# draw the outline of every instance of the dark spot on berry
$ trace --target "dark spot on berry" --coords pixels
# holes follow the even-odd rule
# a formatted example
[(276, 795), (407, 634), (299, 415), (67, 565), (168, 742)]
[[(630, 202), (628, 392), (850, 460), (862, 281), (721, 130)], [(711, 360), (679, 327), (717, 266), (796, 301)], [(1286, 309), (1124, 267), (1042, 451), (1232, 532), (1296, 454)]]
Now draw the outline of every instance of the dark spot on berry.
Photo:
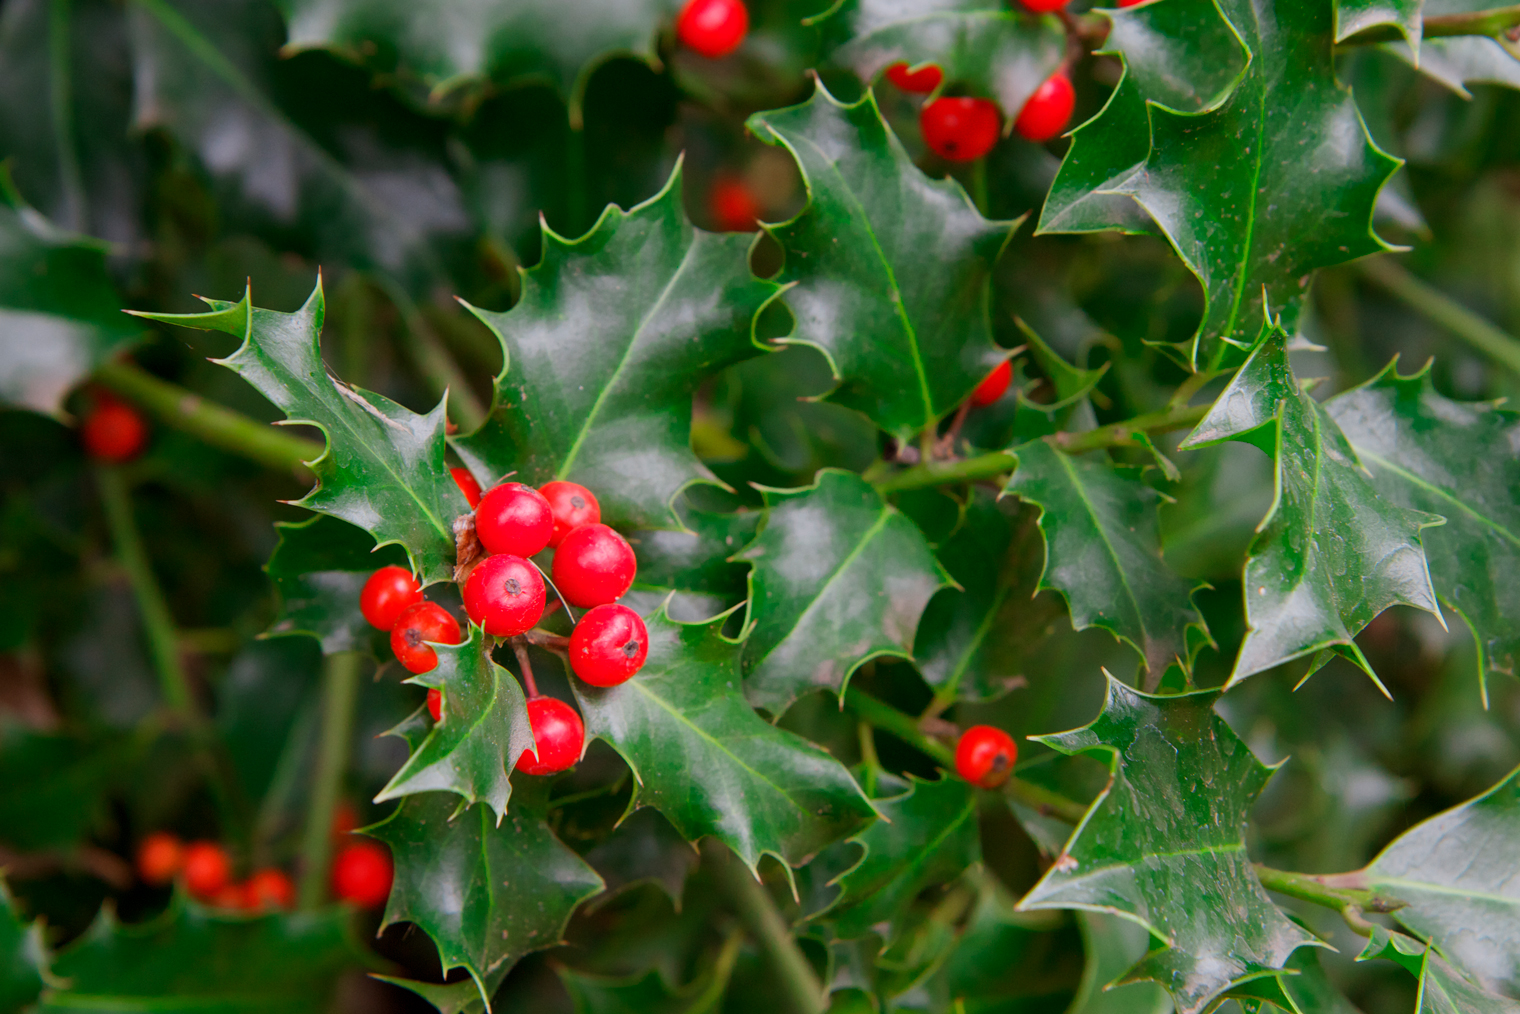
[(995, 772), (1001, 772), (1008, 768), (1008, 758), (1005, 753), (1000, 752), (995, 755), (992, 763), (991, 770)]
[(630, 640), (623, 645), (622, 650), (626, 657), (631, 658), (637, 654), (640, 648), (640, 643), (636, 640)]
[(571, 505), (578, 510), (583, 509), (586, 505), (584, 499), (574, 494), (571, 499)]
[(420, 630), (414, 627), (405, 629), (403, 637), (406, 643), (412, 647), (418, 647), (423, 641)]
[(514, 597), (522, 593), (522, 589), (518, 580), (514, 578), (509, 578), (504, 585), (504, 589), (507, 594)]

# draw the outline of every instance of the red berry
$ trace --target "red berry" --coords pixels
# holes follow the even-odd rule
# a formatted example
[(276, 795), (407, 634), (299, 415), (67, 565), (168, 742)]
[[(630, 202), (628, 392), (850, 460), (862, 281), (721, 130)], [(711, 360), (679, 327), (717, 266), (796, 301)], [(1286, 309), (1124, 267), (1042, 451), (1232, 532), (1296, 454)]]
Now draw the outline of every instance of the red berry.
[(553, 532), (549, 544), (550, 548), (557, 548), (569, 532), (584, 525), (600, 523), (600, 504), (589, 490), (578, 484), (566, 481), (553, 481), (541, 487), (540, 491), (550, 505), (554, 520)]
[(389, 896), (393, 878), (392, 861), (387, 847), (373, 841), (358, 841), (347, 845), (340, 851), (333, 863), (332, 876), (334, 893), (341, 899), (353, 902), (363, 907), (375, 907), (384, 903)]
[(437, 666), (436, 651), (423, 642), (456, 644), (461, 642), (460, 627), (452, 615), (435, 603), (424, 601), (408, 607), (397, 620), (391, 632), (391, 647), (396, 657), (407, 670), (415, 674), (429, 672)]
[(1060, 70), (1043, 82), (1027, 101), (1015, 121), (1014, 128), (1023, 137), (1035, 143), (1043, 143), (1061, 134), (1068, 125), (1075, 106), (1075, 93), (1070, 79)]
[(443, 701), (441, 691), (437, 688), (429, 688), (427, 694), (427, 708), (435, 724), (442, 721), (442, 705)]
[(648, 637), (645, 624), (634, 610), (619, 604), (603, 604), (590, 609), (581, 619), (572, 632), (569, 648), (569, 660), (574, 673), (590, 685), (601, 687), (615, 686), (629, 679), (642, 668), (648, 653)]
[(255, 907), (251, 902), (246, 883), (228, 883), (207, 900), (208, 905), (218, 908), (235, 911), (251, 909)]
[(997, 106), (989, 100), (967, 97), (944, 97), (926, 104), (920, 112), (920, 126), (926, 144), (941, 157), (956, 162), (972, 161), (987, 154), (995, 145), (1001, 129), (1001, 116)]
[(762, 210), (758, 200), (751, 189), (741, 181), (729, 178), (716, 180), (710, 192), (710, 202), (713, 220), (721, 231), (754, 231), (758, 226), (758, 220)]
[(140, 413), (131, 406), (112, 398), (98, 397), (95, 407), (83, 419), (80, 430), (81, 439), (87, 453), (97, 459), (110, 463), (121, 463), (136, 457), (147, 445), (148, 427)]
[(677, 35), (681, 43), (704, 57), (717, 58), (727, 55), (739, 47), (747, 32), (749, 24), (748, 12), (742, 0), (689, 0), (679, 14), (676, 25)]
[(178, 836), (167, 832), (156, 832), (149, 835), (140, 843), (136, 857), (136, 868), (141, 880), (150, 885), (160, 886), (170, 883), (184, 865), (184, 847)]
[(1017, 746), (1013, 739), (1001, 729), (984, 725), (977, 725), (966, 730), (959, 739), (955, 753), (956, 771), (966, 780), (982, 788), (993, 789), (1003, 784), (1010, 777), (1017, 754)]
[(478, 482), (470, 471), (463, 467), (451, 467), (450, 472), (451, 476), (469, 504), (473, 508), (479, 504), (482, 492)]
[(360, 824), (359, 814), (354, 806), (349, 800), (344, 799), (338, 801), (333, 811), (331, 826), (331, 834), (336, 839), (342, 839), (357, 828)]
[(545, 604), (545, 586), (538, 568), (522, 558), (508, 553), (489, 557), (475, 568), (466, 582), (463, 591), (464, 606), (472, 621), (494, 636), (516, 636), (532, 628), (542, 615)]
[(939, 67), (932, 64), (911, 72), (907, 63), (899, 62), (887, 67), (886, 78), (899, 89), (905, 92), (917, 94), (927, 94), (933, 92), (942, 83), (943, 75)]
[(970, 403), (976, 407), (985, 407), (993, 404), (999, 400), (1010, 386), (1012, 375), (1011, 361), (1005, 360), (996, 367), (979, 383), (970, 396)]
[(392, 630), (401, 613), (411, 606), (422, 601), (422, 591), (419, 583), (408, 569), (392, 565), (381, 568), (372, 574), (363, 587), (360, 597), (360, 607), (363, 617), (375, 628), (386, 631)]
[(520, 483), (503, 483), (487, 491), (481, 498), (475, 512), (476, 533), (485, 549), (492, 554), (507, 554), (527, 558), (549, 546), (554, 527), (554, 519), (549, 502), (539, 491)]
[(1023, 6), (1032, 13), (1050, 13), (1065, 7), (1069, 0), (1021, 0)]
[(524, 750), (515, 767), (529, 775), (547, 775), (567, 770), (579, 761), (584, 748), (584, 729), (581, 718), (571, 706), (555, 698), (540, 696), (527, 701), (527, 709), (537, 750)]
[(293, 906), (295, 899), (295, 891), (293, 883), (285, 873), (277, 869), (267, 868), (256, 871), (245, 884), (246, 903), (249, 908), (257, 910), (288, 909)]
[(1138, 4), (1146, 2), (1146, 0), (1118, 0), (1118, 7), (1122, 9), (1138, 5)]
[(183, 869), (186, 887), (193, 896), (204, 901), (213, 899), (230, 883), (231, 865), (226, 851), (218, 844), (208, 841), (194, 841), (185, 846)]
[(552, 568), (553, 580), (560, 593), (573, 605), (587, 607), (613, 602), (627, 592), (636, 574), (637, 561), (633, 550), (622, 536), (606, 525), (594, 524), (574, 529), (564, 540), (556, 552)]

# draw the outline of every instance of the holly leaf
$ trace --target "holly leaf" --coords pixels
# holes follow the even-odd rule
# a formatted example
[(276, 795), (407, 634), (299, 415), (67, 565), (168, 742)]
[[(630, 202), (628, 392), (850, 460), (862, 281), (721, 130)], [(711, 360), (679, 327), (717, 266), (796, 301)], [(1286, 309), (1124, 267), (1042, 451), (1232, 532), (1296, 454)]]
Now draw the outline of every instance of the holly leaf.
[(811, 100), (800, 105), (753, 115), (747, 126), (763, 142), (782, 145), (795, 157), (808, 189), (809, 204), (794, 220), (766, 228), (787, 253), (778, 280), (789, 286), (785, 299), (797, 323), (792, 335), (778, 341), (815, 346), (827, 357), (838, 384), (827, 399), (860, 411), (893, 436), (908, 441), (962, 403), (976, 385), (1008, 354), (994, 345), (989, 318), (989, 279), (992, 267), (1018, 223), (984, 220), (955, 180), (932, 180), (918, 169), (882, 119), (872, 94), (849, 106), (840, 103), (819, 83)]
[(1335, 420), (1302, 389), (1288, 362), (1286, 331), (1270, 324), (1254, 352), (1194, 431), (1180, 445), (1186, 449), (1234, 439), (1253, 444), (1269, 455), (1275, 464), (1275, 498), (1269, 513), (1260, 526), (1243, 574), (1248, 629), (1227, 686), (1273, 666), (1334, 647), (1343, 650), (1377, 681), (1352, 638), (1391, 604), (1405, 604), (1439, 614), (1421, 540), (1421, 530), (1442, 523), (1439, 517), (1382, 499)]
[(638, 571), (626, 601), (643, 611), (652, 611), (669, 597), (671, 616), (686, 621), (706, 619), (728, 610), (746, 597), (748, 567), (731, 558), (753, 538), (764, 513), (745, 509), (728, 514), (677, 507), (684, 531), (649, 529), (631, 532), (627, 538), (638, 556)]
[(1041, 439), (1015, 447), (1017, 467), (1005, 490), (1039, 507), (1046, 562), (1038, 587), (1058, 590), (1069, 604), (1073, 626), (1078, 630), (1097, 625), (1138, 650), (1154, 684), (1173, 661), (1188, 669), (1197, 647), (1208, 641), (1207, 628), (1191, 597), (1199, 586), (1176, 575), (1162, 559), (1157, 507), (1160, 493), (1105, 460), (1062, 453)]
[(1407, 45), (1413, 49), (1415, 63), (1419, 63), (1423, 29), (1422, 14), (1423, 0), (1335, 0), (1335, 22), (1334, 41), (1338, 43), (1371, 28), (1382, 25), (1392, 25), (1403, 35)]
[(1418, 1005), (1415, 1014), (1517, 1014), (1520, 1010), (1520, 1002), (1488, 992), (1474, 983), (1443, 958), (1436, 948), (1381, 926), (1374, 926), (1371, 938), (1357, 960), (1363, 961), (1378, 957), (1393, 961), (1419, 979)]
[(672, 503), (682, 489), (696, 482), (717, 482), (690, 449), (692, 396), (701, 380), (762, 351), (751, 335), (752, 320), (779, 287), (750, 274), (745, 253), (753, 238), (740, 233), (714, 234), (693, 229), (682, 208), (679, 164), (660, 193), (626, 213), (610, 205), (589, 233), (571, 242), (543, 226), (543, 260), (522, 275), (522, 296), (505, 314), (470, 308), (499, 337), (505, 358), (488, 420), (476, 432), (454, 443), (476, 475), (497, 477), (516, 472), (516, 480), (535, 485), (557, 478), (579, 482), (597, 493), (604, 523), (622, 526), (681, 528)]
[(1420, 46), (1418, 55), (1405, 43), (1389, 43), (1382, 47), (1422, 73), (1464, 98), (1471, 99), (1472, 95), (1466, 86), (1474, 83), (1491, 84), (1520, 89), (1520, 59), (1495, 39), (1482, 36), (1460, 36), (1425, 40)]
[(1077, 996), (1070, 1008), (1071, 1014), (1172, 1014), (1174, 1007), (1166, 990), (1154, 982), (1140, 981), (1114, 984), (1132, 967), (1145, 956), (1151, 937), (1145, 928), (1128, 919), (1089, 911), (1078, 911), (1076, 920), (1082, 936), (1086, 959)]
[(1062, 754), (1095, 756), (1108, 762), (1112, 777), (1049, 870), (1019, 904), (1022, 909), (1070, 908), (1119, 914), (1146, 927), (1160, 943), (1120, 981), (1154, 980), (1169, 988), (1181, 1014), (1196, 1014), (1231, 987), (1279, 971), (1297, 947), (1319, 942), (1271, 903), (1253, 870), (1246, 849), (1246, 827), (1251, 807), (1276, 768), (1264, 766), (1213, 709), (1217, 691), (1155, 697), (1135, 691), (1106, 674), (1108, 691), (1102, 713), (1088, 725), (1070, 732), (1034, 737)]
[(1055, 18), (1013, 12), (996, 0), (918, 0), (906, 4), (871, 0), (842, 0), (811, 22), (818, 27), (829, 62), (853, 70), (865, 83), (872, 83), (892, 64), (902, 62), (914, 67), (932, 62), (942, 69), (946, 83), (965, 85), (971, 93), (994, 98), (1008, 117), (1016, 117), (1035, 89), (1058, 68), (1065, 53), (1065, 36)]
[(736, 556), (753, 564), (748, 634), (744, 647), (745, 691), (752, 703), (779, 716), (801, 694), (824, 687), (842, 696), (851, 674), (863, 661), (880, 656), (912, 657), (914, 637), (922, 613), (935, 591), (952, 583), (916, 526), (858, 476), (835, 468), (819, 471), (815, 485), (798, 490), (764, 490), (770, 510), (758, 537)]
[(471, 623), (467, 640), (461, 645), (436, 645), (438, 664), (432, 671), (411, 677), (407, 682), (443, 691), (443, 719), (422, 733), (421, 711), (392, 731), (413, 743), (412, 755), (375, 799), (379, 802), (419, 793), (452, 792), (464, 798), (464, 805), (485, 802), (496, 814), (499, 823), (505, 815), (512, 788), (508, 778), (523, 750), (535, 749), (524, 694), (516, 679), (491, 659), (483, 630)]
[(48, 976), (48, 953), (40, 922), (24, 923), (17, 912), (15, 903), (4, 881), (0, 878), (0, 1010), (15, 1011), (23, 1009), (39, 995)]
[(308, 466), (317, 478), (317, 486), (295, 505), (345, 520), (371, 533), (379, 547), (397, 544), (406, 550), (413, 569), (425, 584), (452, 579), (456, 556), (453, 522), (470, 509), (445, 465), (446, 398), (425, 415), (419, 415), (381, 395), (350, 386), (331, 374), (322, 360), (319, 341), (325, 310), (321, 279), (300, 311), (285, 313), (251, 307), (251, 290), (237, 304), (204, 299), (214, 309), (202, 314), (136, 314), (160, 322), (228, 333), (244, 340), (233, 356), (215, 361), (239, 374), (286, 414), (288, 422), (317, 426), (328, 440), (325, 452)]
[(676, 906), (680, 905), (686, 880), (699, 862), (699, 854), (655, 807), (643, 807), (630, 814), (605, 838), (584, 854), (585, 859), (602, 878), (609, 893), (640, 882), (652, 882), (659, 885)]
[(566, 967), (557, 968), (560, 980), (573, 1001), (576, 1014), (704, 1014), (721, 1008), (742, 937), (732, 933), (726, 940), (715, 961), (690, 982), (680, 987), (673, 987), (659, 968), (654, 968), (640, 975), (617, 978), (589, 974)]
[(699, 625), (673, 622), (662, 608), (646, 621), (650, 641), (645, 666), (633, 679), (606, 690), (573, 682), (588, 736), (604, 739), (626, 760), (636, 781), (629, 806), (654, 805), (689, 842), (711, 835), (727, 846), (754, 871), (762, 855), (770, 854), (795, 868), (823, 847), (854, 832), (875, 813), (845, 768), (817, 746), (760, 718), (745, 700), (739, 670), (740, 645), (721, 636), (725, 615)]
[(406, 920), (423, 929), (436, 945), (444, 974), (463, 967), (474, 981), (488, 1010), (493, 991), (509, 968), (528, 953), (558, 944), (571, 914), (580, 903), (602, 891), (602, 881), (593, 870), (551, 832), (536, 803), (518, 807), (503, 821), (482, 805), (461, 809), (456, 797), (446, 792), (408, 796), (391, 816), (364, 832), (388, 844), (395, 864), (395, 879), (380, 928)]
[(374, 642), (381, 634), (364, 619), (359, 606), (361, 589), (374, 571), (386, 565), (407, 566), (406, 554), (394, 545), (377, 549), (373, 538), (359, 528), (333, 517), (320, 515), (299, 523), (276, 522), (280, 540), (264, 567), (279, 595), (280, 611), (267, 635), (307, 635), (319, 641), (325, 654), (347, 651), (373, 651)]
[(935, 782), (912, 778), (906, 793), (873, 802), (881, 818), (850, 840), (865, 849), (859, 861), (835, 880), (841, 890), (836, 900), (820, 917), (830, 921), (839, 937), (849, 939), (864, 936), (880, 923), (896, 923), (920, 892), (929, 887), (951, 881), (980, 858), (976, 795), (970, 784), (947, 774)]
[(82, 841), (102, 811), (104, 794), (124, 761), (123, 743), (112, 736), (85, 737), (36, 731), (9, 721), (0, 721), (0, 841), (24, 851), (55, 849), (70, 850)]

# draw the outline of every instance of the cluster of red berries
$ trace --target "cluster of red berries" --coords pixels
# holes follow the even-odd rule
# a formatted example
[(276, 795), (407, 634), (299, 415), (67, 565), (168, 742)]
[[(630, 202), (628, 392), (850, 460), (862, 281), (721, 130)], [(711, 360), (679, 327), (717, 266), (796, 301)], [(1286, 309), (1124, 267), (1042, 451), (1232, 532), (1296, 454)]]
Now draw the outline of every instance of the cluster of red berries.
[[(959, 96), (937, 98), (925, 103), (920, 112), (920, 128), (926, 144), (941, 157), (956, 162), (972, 161), (986, 155), (995, 144), (1002, 130), (1002, 115), (997, 105), (987, 99)], [(1042, 143), (1056, 137), (1066, 129), (1075, 106), (1075, 92), (1064, 67), (1046, 79), (1026, 102), (1015, 119), (1013, 129), (1028, 141)], [(889, 81), (903, 91), (915, 94), (929, 94), (938, 89), (943, 79), (940, 68), (931, 64), (915, 70), (903, 62), (889, 66), (885, 74)]]
[(964, 731), (957, 742), (954, 759), (957, 773), (968, 782), (986, 789), (995, 789), (1004, 784), (1011, 776), (1017, 756), (1017, 744), (1004, 730), (985, 725), (975, 725)]
[[(519, 483), (502, 483), (483, 493), (469, 472), (455, 468), (453, 476), (473, 508), (474, 533), (487, 556), (470, 570), (461, 593), (469, 619), (493, 637), (518, 637), (533, 629), (545, 612), (547, 595), (543, 574), (530, 558), (547, 549), (555, 549), (550, 576), (558, 595), (570, 605), (588, 609), (575, 626), (566, 646), (573, 673), (598, 688), (618, 685), (640, 671), (648, 654), (647, 630), (637, 612), (617, 602), (631, 587), (638, 565), (633, 549), (616, 531), (600, 523), (600, 507), (593, 493), (576, 483), (555, 480), (538, 489)], [(392, 651), (411, 673), (431, 672), (439, 660), (430, 643), (457, 644), (463, 639), (459, 625), (443, 606), (424, 600), (419, 582), (406, 568), (391, 566), (376, 571), (365, 584), (360, 597), (361, 613), (375, 628), (390, 631)], [(538, 751), (525, 750), (516, 767), (537, 776), (563, 771), (577, 763), (584, 748), (584, 729), (578, 713), (564, 702), (537, 694), (530, 680), (527, 708)], [(440, 690), (429, 689), (427, 706), (435, 722), (443, 722), (445, 701)]]
[(105, 391), (96, 389), (91, 395), (93, 403), (81, 420), (79, 427), (79, 437), (86, 452), (95, 459), (114, 464), (126, 462), (138, 456), (146, 448), (150, 428), (138, 410)]

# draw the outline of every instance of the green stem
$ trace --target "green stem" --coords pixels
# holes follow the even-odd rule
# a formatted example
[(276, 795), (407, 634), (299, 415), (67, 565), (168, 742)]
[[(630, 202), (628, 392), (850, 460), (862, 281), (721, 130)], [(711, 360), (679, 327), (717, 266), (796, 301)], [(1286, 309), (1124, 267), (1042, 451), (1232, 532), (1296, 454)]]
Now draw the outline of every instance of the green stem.
[[(1463, 13), (1428, 15), (1422, 18), (1422, 37), (1427, 38), (1462, 36), (1497, 36), (1520, 25), (1520, 5)], [(1356, 45), (1400, 41), (1404, 36), (1397, 26), (1389, 24), (1372, 27), (1342, 41), (1341, 45)]]
[(1363, 276), (1408, 306), (1497, 362), (1520, 375), (1520, 341), (1413, 275), (1401, 266), (1386, 257), (1375, 257), (1357, 262), (1356, 266)]
[(418, 309), (414, 301), (395, 280), (383, 275), (374, 275), (373, 280), (400, 313), (402, 320), (403, 341), (406, 353), (415, 363), (429, 386), (434, 397), (449, 396), (449, 416), (465, 432), (473, 432), (483, 422), (486, 412), (461, 369)]
[(59, 177), (64, 197), (63, 225), (70, 230), (85, 231), (87, 224), (86, 195), (75, 142), (73, 115), (71, 29), (71, 0), (51, 0), (49, 12), (49, 76), (51, 117), (58, 162)]
[(303, 845), (299, 903), (303, 910), (315, 909), (324, 903), (329, 874), (333, 814), (336, 807), (351, 746), (355, 711), (358, 694), (361, 655), (355, 652), (342, 652), (327, 656), (324, 668), (322, 710), (318, 752), (309, 801)]
[(128, 362), (109, 361), (96, 368), (94, 377), (100, 384), (148, 411), (165, 424), (188, 433), (212, 445), (270, 467), (285, 470), (304, 469), (304, 462), (314, 460), (324, 452), (321, 444), (289, 434), (213, 403), (186, 389), (163, 380)]
[(825, 1007), (823, 986), (765, 887), (739, 859), (719, 846), (705, 850), (714, 860), (712, 865), (720, 888), (754, 938), (759, 942), (769, 957), (791, 1008), (798, 1014), (823, 1014)]
[(1346, 875), (1326, 877), (1283, 871), (1256, 864), (1255, 869), (1262, 886), (1268, 890), (1332, 909), (1340, 913), (1352, 930), (1364, 936), (1370, 936), (1376, 925), (1364, 918), (1364, 913), (1387, 913), (1405, 907), (1405, 903), (1365, 888), (1338, 885), (1330, 882), (1346, 880)]
[(875, 483), (877, 490), (883, 494), (967, 482), (972, 482), (998, 478), (1015, 467), (1017, 459), (1009, 452), (994, 452), (953, 462), (926, 462), (885, 477)]

